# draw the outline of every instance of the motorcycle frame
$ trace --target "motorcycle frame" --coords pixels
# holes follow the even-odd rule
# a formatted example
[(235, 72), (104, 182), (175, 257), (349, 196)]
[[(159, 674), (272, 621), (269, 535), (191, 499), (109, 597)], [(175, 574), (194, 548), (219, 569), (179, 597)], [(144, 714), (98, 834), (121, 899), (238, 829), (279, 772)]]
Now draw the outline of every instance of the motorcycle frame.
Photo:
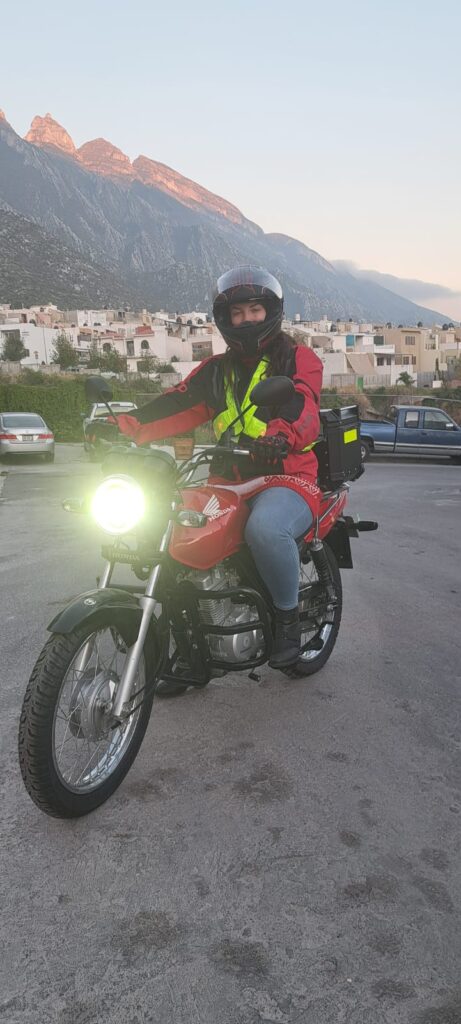
[[(167, 554), (174, 521), (170, 519), (160, 544), (156, 563), (151, 572), (139, 601), (142, 612), (138, 636), (128, 655), (121, 677), (112, 711), (114, 721), (119, 722), (123, 716), (125, 707), (129, 708), (132, 686), (151, 622), (157, 608), (161, 609), (161, 618), (168, 623), (165, 639), (169, 639), (170, 634), (187, 633), (187, 626), (192, 630), (193, 640), (184, 651), (193, 669), (196, 665), (201, 671), (199, 676), (188, 678), (188, 685), (199, 687), (204, 686), (216, 672), (249, 671), (267, 662), (270, 657), (273, 641), (272, 632), (273, 602), (248, 552), (238, 552), (228, 560), (237, 563), (252, 586), (246, 585), (216, 590), (203, 590), (187, 580), (169, 585), (169, 578), (178, 566)], [(206, 638), (213, 635), (232, 636), (237, 634), (252, 633), (261, 629), (263, 650), (259, 657), (237, 661), (212, 658)], [(227, 599), (257, 608), (258, 618), (245, 623), (228, 626), (204, 622), (199, 613), (199, 602), (217, 600), (221, 601)], [(116, 560), (106, 565), (98, 590), (108, 588)], [(161, 659), (161, 665), (168, 664), (168, 655), (164, 649)], [(162, 671), (162, 679), (177, 678)], [(309, 551), (310, 544), (305, 544), (305, 552)], [(131, 587), (131, 591), (140, 589)], [(308, 622), (308, 615), (303, 616)]]
[[(152, 621), (159, 606), (161, 611), (156, 621), (168, 621), (168, 631), (165, 630), (165, 643), (169, 638), (173, 622), (179, 622), (185, 612), (193, 626), (195, 649), (192, 643), (192, 653), (198, 652), (203, 675), (200, 679), (190, 679), (189, 685), (203, 686), (208, 682), (213, 671), (224, 672), (250, 670), (268, 661), (272, 646), (272, 632), (273, 602), (250, 556), (246, 557), (242, 566), (242, 552), (237, 552), (230, 557), (244, 568), (244, 575), (253, 585), (214, 591), (197, 588), (187, 580), (187, 586), (168, 587), (168, 572), (163, 580), (166, 563), (179, 566), (168, 554), (168, 550), (175, 521), (176, 502), (173, 498), (169, 517), (143, 590), (138, 586), (120, 585), (115, 589), (110, 586), (116, 562), (136, 563), (136, 557), (120, 551), (121, 558), (117, 558), (117, 549), (121, 540), (116, 539), (94, 595), (84, 595), (85, 602), (96, 606), (96, 610), (90, 613), (86, 608), (84, 618), (97, 617), (103, 591), (108, 590), (113, 596), (111, 603), (117, 606), (116, 593), (122, 595), (118, 607), (123, 609), (123, 594), (132, 598), (127, 611), (141, 611), (138, 631), (135, 641), (129, 649), (112, 709), (112, 718), (115, 725), (133, 711), (128, 704), (133, 698), (132, 689), (140, 659), (142, 655)], [(204, 639), (206, 635), (233, 635), (253, 631), (261, 629), (263, 634), (264, 650), (260, 657), (237, 662), (211, 658), (209, 648)], [(205, 622), (200, 618), (198, 601), (223, 600), (227, 597), (256, 607), (259, 618), (250, 623), (224, 627)], [(316, 544), (324, 521), (331, 520), (333, 529), (325, 531), (330, 535), (341, 520), (334, 521), (336, 507), (349, 488), (344, 484), (326, 495), (328, 502), (326, 510), (316, 520), (308, 535)], [(343, 517), (344, 521), (337, 538), (337, 548), (344, 551), (343, 567), (353, 567), (350, 555), (349, 533), (354, 533), (349, 524), (350, 517)], [(185, 484), (189, 483), (195, 468), (195, 461), (189, 460), (180, 468), (186, 473)], [(82, 669), (91, 654), (91, 646), (89, 641), (80, 654), (79, 663)], [(58, 631), (58, 623), (66, 614), (66, 610), (49, 625), (52, 630)], [(163, 649), (160, 658), (160, 666), (164, 665), (169, 653)], [(75, 615), (69, 614), (68, 619), (74, 625), (78, 612), (75, 608)], [(182, 600), (178, 600), (178, 589), (182, 595)], [(308, 551), (308, 540), (305, 545)]]

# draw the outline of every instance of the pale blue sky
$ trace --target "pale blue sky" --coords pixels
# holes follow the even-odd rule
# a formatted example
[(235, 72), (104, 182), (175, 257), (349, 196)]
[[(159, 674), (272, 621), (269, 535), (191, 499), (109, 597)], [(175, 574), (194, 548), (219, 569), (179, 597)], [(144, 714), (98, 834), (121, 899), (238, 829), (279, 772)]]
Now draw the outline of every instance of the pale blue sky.
[(280, 231), (298, 238), (328, 258), (343, 258), (387, 273), (437, 282), (461, 292), (461, 146), (460, 123), (461, 75), (459, 65), (461, 18), (459, 0), (382, 0), (252, 2), (184, 2), (77, 0), (72, 6), (56, 0), (27, 0), (3, 11), (0, 65), (0, 106), (18, 133), (25, 134), (34, 115), (49, 112), (68, 130), (77, 145), (103, 135), (134, 159), (140, 152), (171, 166), (229, 200), (267, 231)]

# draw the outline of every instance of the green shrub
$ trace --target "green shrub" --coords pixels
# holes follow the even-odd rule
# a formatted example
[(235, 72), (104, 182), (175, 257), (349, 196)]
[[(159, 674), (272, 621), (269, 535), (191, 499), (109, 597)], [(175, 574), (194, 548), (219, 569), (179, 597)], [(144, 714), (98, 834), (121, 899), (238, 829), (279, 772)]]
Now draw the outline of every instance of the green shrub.
[[(89, 405), (86, 399), (84, 389), (84, 378), (72, 379), (41, 374), (30, 371), (25, 374), (21, 373), (21, 383), (17, 383), (17, 378), (9, 378), (4, 375), (0, 376), (0, 411), (34, 412), (41, 415), (55, 435), (56, 440), (62, 442), (81, 442), (83, 437), (81, 412), (89, 412)], [(116, 382), (112, 383), (114, 399), (136, 401), (134, 387)], [(39, 376), (46, 379), (37, 384), (35, 379)]]

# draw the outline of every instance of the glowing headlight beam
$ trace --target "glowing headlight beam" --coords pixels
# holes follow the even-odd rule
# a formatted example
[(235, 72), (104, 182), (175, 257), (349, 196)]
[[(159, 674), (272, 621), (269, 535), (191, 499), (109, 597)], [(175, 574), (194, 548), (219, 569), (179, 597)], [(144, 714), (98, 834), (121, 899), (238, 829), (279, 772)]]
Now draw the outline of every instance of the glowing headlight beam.
[(97, 489), (91, 501), (91, 514), (101, 528), (110, 534), (117, 535), (126, 533), (133, 529), (142, 519), (145, 513), (145, 498), (142, 489), (132, 478), (124, 476), (106, 478)]

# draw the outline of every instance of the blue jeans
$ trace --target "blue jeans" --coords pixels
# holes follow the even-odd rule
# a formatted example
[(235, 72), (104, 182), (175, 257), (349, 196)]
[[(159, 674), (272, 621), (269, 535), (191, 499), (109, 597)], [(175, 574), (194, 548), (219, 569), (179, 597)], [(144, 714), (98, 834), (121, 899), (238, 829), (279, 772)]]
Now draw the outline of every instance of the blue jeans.
[(313, 516), (309, 506), (299, 494), (287, 487), (271, 487), (262, 492), (248, 502), (251, 512), (245, 528), (245, 539), (250, 549), (259, 572), (270, 592), (276, 607), (282, 610), (290, 610), (298, 605), (299, 573), (300, 561), (296, 541), (306, 533), (312, 524)]

